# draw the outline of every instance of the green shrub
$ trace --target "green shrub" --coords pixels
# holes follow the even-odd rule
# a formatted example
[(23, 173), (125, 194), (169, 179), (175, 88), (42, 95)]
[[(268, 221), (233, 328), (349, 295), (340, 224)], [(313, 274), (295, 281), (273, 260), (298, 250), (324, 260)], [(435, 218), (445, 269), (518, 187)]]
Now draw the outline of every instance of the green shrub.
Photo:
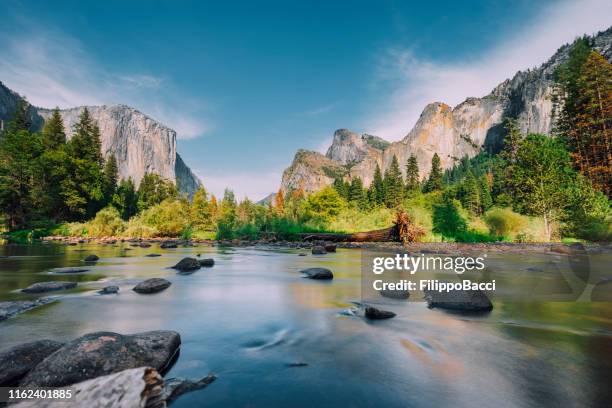
[(120, 214), (116, 208), (110, 206), (101, 210), (96, 214), (95, 218), (87, 223), (87, 235), (93, 237), (116, 236), (121, 234), (125, 229), (125, 223), (121, 218)]
[(520, 232), (525, 233), (525, 230), (529, 222), (528, 218), (512, 211), (510, 208), (502, 208), (496, 207), (488, 211), (485, 216), (485, 221), (489, 229), (490, 234), (499, 237), (506, 237), (510, 239), (515, 238)]
[(159, 236), (158, 231), (154, 227), (146, 226), (140, 216), (135, 216), (130, 219), (127, 224), (127, 228), (124, 230), (123, 236), (131, 238), (151, 238)]
[(140, 217), (144, 226), (155, 229), (157, 236), (168, 237), (177, 237), (181, 235), (185, 229), (185, 225), (189, 225), (189, 217), (187, 205), (183, 201), (174, 199), (167, 199), (158, 204), (154, 205), (143, 212)]
[(437, 204), (433, 206), (433, 231), (442, 235), (447, 238), (454, 238), (462, 233), (467, 232), (467, 223), (461, 212), (461, 204), (456, 200), (448, 198), (443, 204)]

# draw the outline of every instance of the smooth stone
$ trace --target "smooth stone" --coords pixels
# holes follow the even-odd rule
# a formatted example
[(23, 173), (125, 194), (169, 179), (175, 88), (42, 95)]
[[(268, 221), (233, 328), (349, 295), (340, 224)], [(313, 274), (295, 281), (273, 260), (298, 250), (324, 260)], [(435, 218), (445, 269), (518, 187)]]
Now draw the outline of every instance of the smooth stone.
[(93, 254), (91, 254), (84, 258), (84, 261), (87, 262), (95, 262), (99, 260), (100, 259), (97, 255)]
[(380, 320), (385, 319), (392, 318), (396, 316), (396, 314), (390, 311), (382, 310), (369, 306), (365, 308), (365, 317), (372, 320)]
[(215, 380), (217, 376), (211, 375), (207, 376), (195, 381), (178, 377), (176, 378), (171, 378), (164, 380), (164, 387), (162, 395), (167, 404), (169, 404), (180, 396), (186, 393), (204, 388)]
[(90, 271), (90, 269), (80, 268), (56, 268), (49, 271), (50, 272), (54, 274), (75, 274), (82, 273)]
[(158, 257), (162, 256), (161, 254), (153, 253), (145, 255), (147, 257)]
[(32, 369), (20, 383), (20, 387), (61, 387), (132, 368), (143, 367), (151, 367), (161, 373), (167, 370), (177, 355), (181, 342), (180, 335), (174, 331), (152, 331), (130, 335), (123, 335), (111, 332), (101, 332), (89, 333), (66, 344)]
[(119, 292), (119, 287), (117, 286), (109, 286), (105, 287), (97, 292), (100, 294), (115, 294)]
[(8, 301), (0, 302), (0, 321), (4, 320), (16, 315), (32, 309), (55, 301), (57, 299), (50, 298), (40, 298), (32, 301), (28, 300), (12, 301)]
[(427, 302), (429, 308), (440, 308), (450, 310), (471, 312), (488, 311), (493, 310), (493, 305), (485, 293), (479, 290), (459, 290), (447, 292), (440, 292), (432, 290), (425, 290), (425, 299)]
[(326, 244), (324, 247), (325, 251), (328, 252), (336, 252), (337, 246), (334, 244)]
[(199, 264), (204, 267), (210, 267), (214, 266), (215, 262), (213, 258), (207, 258), (199, 260)]
[(171, 268), (184, 272), (195, 271), (201, 267), (200, 262), (195, 258), (185, 257), (187, 258), (184, 258)]
[(311, 253), (315, 255), (320, 255), (325, 254), (327, 253), (324, 247), (320, 246), (313, 246), (311, 250)]
[(299, 253), (298, 256), (305, 256), (308, 254), (303, 253)]
[(306, 277), (311, 279), (320, 280), (329, 280), (333, 279), (333, 274), (330, 269), (324, 268), (309, 268), (302, 270), (299, 272), (306, 274)]
[(166, 289), (171, 285), (171, 282), (162, 278), (151, 278), (137, 284), (132, 290), (138, 293), (147, 294), (156, 293)]
[(77, 282), (55, 281), (49, 281), (47, 282), (41, 282), (35, 283), (21, 290), (22, 292), (27, 293), (42, 293), (52, 291), (56, 291), (74, 288), (77, 286)]
[(63, 407), (78, 408), (82, 407), (93, 408), (132, 408), (136, 407), (157, 408), (163, 408), (167, 406), (162, 396), (164, 383), (160, 374), (151, 367), (138, 367), (99, 377), (71, 385), (75, 399), (62, 402), (52, 399), (40, 399), (26, 400), (15, 405), (14, 408), (54, 408)]
[(151, 244), (147, 243), (142, 243), (138, 246), (142, 248), (147, 248), (151, 247)]
[(48, 356), (63, 346), (63, 343), (45, 339), (21, 344), (0, 352), (0, 387), (12, 386), (16, 386), (23, 377)]
[(163, 242), (160, 246), (160, 248), (164, 249), (173, 248), (178, 248), (178, 245), (174, 242)]
[(410, 294), (408, 290), (381, 290), (379, 292), (381, 296), (394, 299), (399, 299), (404, 300), (409, 298)]

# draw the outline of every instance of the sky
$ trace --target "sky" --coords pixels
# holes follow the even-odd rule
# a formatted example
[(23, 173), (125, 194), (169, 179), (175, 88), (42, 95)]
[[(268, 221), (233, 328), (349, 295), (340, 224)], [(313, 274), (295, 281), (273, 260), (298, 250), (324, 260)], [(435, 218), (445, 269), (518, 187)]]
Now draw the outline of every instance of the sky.
[(36, 105), (46, 107), (126, 103), (177, 131), (177, 150), (210, 191), (219, 196), (227, 186), (239, 196), (257, 200), (278, 189), (283, 169), (289, 166), (297, 149), (326, 150), (336, 129), (341, 128), (378, 135), (389, 140), (400, 140), (409, 132), (425, 105), (436, 100), (454, 106), (470, 96), (481, 97), (517, 71), (532, 68), (546, 61), (561, 45), (583, 34), (592, 34), (611, 25), (612, 3), (608, 0), (528, 0), (348, 1), (118, 1), (108, 0), (103, 2), (2, 0), (0, 6), (0, 81)]

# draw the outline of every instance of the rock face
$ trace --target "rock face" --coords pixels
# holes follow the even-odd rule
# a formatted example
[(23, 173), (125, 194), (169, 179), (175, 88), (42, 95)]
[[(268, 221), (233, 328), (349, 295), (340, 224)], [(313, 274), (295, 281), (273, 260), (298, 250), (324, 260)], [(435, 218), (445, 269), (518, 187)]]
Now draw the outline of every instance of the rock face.
[(38, 364), (48, 356), (63, 346), (63, 343), (50, 340), (38, 340), (13, 347), (0, 353), (0, 386), (4, 387), (17, 385), (22, 378)]
[[(443, 169), (451, 167), (464, 156), (473, 157), (484, 148), (499, 149), (504, 135), (502, 123), (505, 117), (516, 117), (523, 132), (549, 133), (552, 127), (552, 107), (553, 75), (556, 68), (568, 58), (570, 46), (566, 45), (558, 50), (555, 55), (537, 69), (519, 72), (511, 79), (505, 80), (488, 95), (481, 98), (469, 98), (453, 108), (441, 102), (435, 102), (426, 106), (414, 127), (402, 140), (391, 143), (367, 134), (360, 135), (345, 129), (336, 130), (332, 143), (324, 157), (320, 153), (301, 150), (297, 152), (291, 166), (284, 171), (280, 189), (285, 192), (301, 188), (308, 192), (316, 191), (332, 183), (335, 177), (360, 177), (366, 186), (370, 184), (377, 163), (383, 171), (388, 168), (395, 154), (399, 162), (401, 170), (405, 173), (405, 163), (412, 153), (417, 157), (421, 178), (428, 175), (434, 153), (439, 154)], [(608, 59), (612, 61), (612, 27), (592, 38), (594, 47)]]
[[(192, 195), (201, 185), (200, 181), (187, 166), (176, 152), (176, 132), (133, 108), (125, 105), (88, 106), (87, 108), (100, 127), (102, 151), (104, 158), (114, 154), (117, 160), (120, 178), (132, 177), (137, 185), (146, 172), (158, 174), (167, 179), (175, 182), (180, 191)], [(0, 122), (6, 123), (12, 116), (21, 97), (0, 83)], [(68, 139), (72, 137), (72, 127), (77, 122), (84, 106), (61, 110)], [(41, 128), (44, 122), (53, 112), (49, 109), (30, 107), (32, 117), (33, 129), (37, 130)]]
[(153, 368), (162, 373), (167, 369), (177, 355), (181, 342), (179, 334), (173, 331), (153, 331), (131, 335), (123, 335), (111, 332), (99, 332), (87, 334), (68, 343), (40, 363), (21, 381), (20, 386), (37, 387), (59, 387), (76, 383), (128, 369), (147, 366)]

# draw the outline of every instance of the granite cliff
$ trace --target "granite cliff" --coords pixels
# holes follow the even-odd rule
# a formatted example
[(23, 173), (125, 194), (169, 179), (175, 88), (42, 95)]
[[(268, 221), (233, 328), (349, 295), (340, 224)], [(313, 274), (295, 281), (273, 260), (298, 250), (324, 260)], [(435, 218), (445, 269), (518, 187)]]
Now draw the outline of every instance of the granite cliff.
[[(191, 195), (202, 184), (176, 152), (176, 132), (133, 108), (125, 105), (105, 106), (88, 106), (87, 108), (100, 127), (102, 151), (104, 158), (114, 154), (118, 163), (119, 173), (122, 178), (132, 177), (138, 185), (145, 172), (156, 173), (167, 179), (175, 181), (179, 191)], [(10, 118), (17, 104), (21, 97), (0, 83), (0, 120), (6, 121)], [(77, 122), (84, 106), (61, 110), (68, 139), (72, 136), (73, 125)], [(45, 121), (53, 112), (49, 109), (30, 106), (32, 121), (34, 130), (40, 129)]]
[[(301, 188), (307, 191), (314, 191), (331, 184), (336, 176), (340, 175), (347, 178), (360, 177), (367, 186), (371, 181), (377, 163), (383, 171), (390, 165), (394, 154), (399, 161), (401, 169), (405, 172), (405, 163), (412, 153), (416, 155), (422, 178), (428, 174), (432, 157), (436, 152), (440, 157), (443, 168), (450, 168), (463, 156), (473, 157), (484, 148), (499, 149), (503, 138), (503, 120), (507, 117), (516, 118), (523, 132), (550, 133), (552, 126), (552, 107), (553, 77), (555, 69), (569, 57), (570, 45), (564, 45), (546, 62), (536, 69), (516, 73), (513, 78), (503, 81), (489, 94), (480, 98), (469, 98), (453, 108), (439, 101), (426, 106), (412, 130), (401, 140), (390, 143), (369, 134), (360, 135), (345, 129), (337, 130), (334, 134), (332, 144), (324, 155), (317, 152), (300, 150), (296, 153), (292, 165), (283, 172), (281, 187), (283, 191)], [(593, 47), (608, 59), (612, 61), (612, 27), (592, 37)]]

